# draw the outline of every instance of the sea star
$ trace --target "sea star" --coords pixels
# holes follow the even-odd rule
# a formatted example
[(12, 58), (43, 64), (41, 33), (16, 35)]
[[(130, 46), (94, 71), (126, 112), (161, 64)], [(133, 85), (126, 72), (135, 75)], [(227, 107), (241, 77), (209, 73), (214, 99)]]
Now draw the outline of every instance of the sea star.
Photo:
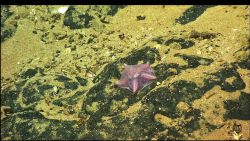
[(157, 78), (156, 77), (154, 74), (154, 70), (150, 67), (149, 63), (146, 64), (130, 65), (125, 64), (125, 68), (120, 79), (116, 84), (117, 85), (122, 88), (125, 88), (131, 90), (134, 94), (137, 90), (141, 89), (148, 84), (153, 80)]

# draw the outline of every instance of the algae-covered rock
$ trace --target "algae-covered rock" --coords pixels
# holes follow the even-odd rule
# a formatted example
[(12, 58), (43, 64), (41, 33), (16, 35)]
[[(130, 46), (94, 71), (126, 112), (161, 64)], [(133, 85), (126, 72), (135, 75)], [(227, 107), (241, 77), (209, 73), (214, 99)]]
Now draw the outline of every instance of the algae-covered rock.
[(15, 33), (17, 26), (17, 22), (16, 22), (15, 18), (16, 17), (10, 16), (14, 13), (9, 10), (9, 6), (3, 5), (1, 5), (1, 42), (2, 42), (7, 38), (11, 37)]
[(119, 8), (123, 8), (125, 6), (101, 6), (103, 7), (92, 5), (94, 6), (89, 6), (85, 5), (87, 6), (71, 6), (66, 13), (64, 20), (64, 24), (72, 29), (89, 28), (91, 27), (95, 29), (103, 29), (104, 25), (110, 22), (110, 16), (114, 16), (116, 12), (117, 12)]
[[(138, 6), (96, 6), (69, 6), (65, 13), (56, 13), (52, 11), (59, 7), (25, 7), (32, 10), (31, 15), (20, 17), (26, 22), (34, 24), (30, 34), (35, 37), (29, 42), (34, 43), (34, 47), (39, 48), (39, 54), (34, 55), (30, 53), (29, 59), (20, 60), (19, 64), (21, 69), (11, 78), (1, 77), (1, 138), (8, 140), (42, 139), (46, 140), (53, 139), (98, 139), (102, 140), (113, 139), (125, 140), (132, 139), (138, 140), (195, 139), (201, 139), (205, 135), (225, 125), (226, 120), (232, 119), (249, 120), (249, 100), (248, 77), (249, 71), (247, 54), (249, 46), (249, 40), (244, 31), (246, 27), (244, 18), (238, 19), (237, 15), (242, 15), (246, 11), (244, 7), (238, 6), (240, 12), (229, 6), (176, 6), (151, 8), (150, 6), (146, 8)], [(121, 76), (125, 64), (133, 65), (149, 62), (155, 73), (157, 79), (134, 94), (128, 90), (119, 88), (115, 83)], [(214, 18), (214, 14), (225, 10), (229, 10), (236, 17), (231, 17), (227, 14), (220, 13), (225, 16)], [(212, 23), (217, 22), (217, 18), (220, 18), (220, 23), (210, 30), (209, 25), (200, 26), (208, 21)], [(5, 41), (6, 44), (15, 43), (19, 40), (14, 36)], [(142, 11), (146, 18), (137, 21), (138, 11)], [(240, 31), (229, 35), (228, 30), (232, 30), (236, 24)], [(231, 18), (239, 22), (224, 26)], [(198, 13), (192, 14), (196, 8), (200, 9)], [(37, 11), (48, 11), (43, 15)], [(229, 25), (229, 29), (219, 30)], [(121, 17), (128, 14), (131, 16)]]

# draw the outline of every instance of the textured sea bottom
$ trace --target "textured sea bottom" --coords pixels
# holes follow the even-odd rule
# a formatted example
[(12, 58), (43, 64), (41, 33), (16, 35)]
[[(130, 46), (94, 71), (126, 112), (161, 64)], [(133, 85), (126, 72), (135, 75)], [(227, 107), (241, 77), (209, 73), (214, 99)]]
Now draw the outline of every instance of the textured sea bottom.
[[(1, 21), (3, 30), (1, 32), (2, 65), (1, 70), (1, 139), (7, 140), (28, 139), (250, 139), (249, 131), (250, 109), (250, 94), (249, 83), (250, 77), (249, 44), (249, 6), (215, 6), (211, 7), (199, 6), (71, 6), (65, 14), (61, 14), (54, 12), (61, 6), (12, 6), (8, 7), (2, 6), (1, 11)], [(149, 62), (155, 72), (157, 79), (136, 93), (118, 87), (114, 84), (120, 77), (125, 64), (133, 65)]]

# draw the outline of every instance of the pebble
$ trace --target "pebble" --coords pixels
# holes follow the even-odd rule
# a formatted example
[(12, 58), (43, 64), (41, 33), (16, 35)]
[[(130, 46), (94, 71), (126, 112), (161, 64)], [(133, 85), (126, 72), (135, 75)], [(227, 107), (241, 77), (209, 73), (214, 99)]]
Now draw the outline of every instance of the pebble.
[(67, 53), (71, 53), (71, 48), (66, 48), (65, 51)]
[(138, 22), (140, 20), (145, 20), (146, 16), (142, 15), (140, 15), (136, 17)]
[(58, 89), (57, 86), (54, 86), (53, 89), (54, 94), (57, 94), (58, 93)]
[(161, 84), (160, 82), (155, 83), (157, 84), (157, 86)]
[(211, 47), (209, 47), (208, 50), (211, 51), (214, 49)]
[(199, 51), (198, 49), (197, 54), (200, 55), (201, 53), (200, 49)]
[(64, 6), (59, 8), (58, 8), (57, 12), (61, 14), (63, 14), (68, 10), (69, 6)]

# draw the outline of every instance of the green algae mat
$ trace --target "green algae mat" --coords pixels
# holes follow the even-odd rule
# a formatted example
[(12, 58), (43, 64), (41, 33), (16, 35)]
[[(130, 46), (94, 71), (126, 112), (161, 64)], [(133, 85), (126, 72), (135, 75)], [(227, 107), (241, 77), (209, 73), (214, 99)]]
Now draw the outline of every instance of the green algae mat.
[[(202, 139), (245, 140), (250, 139), (249, 131), (250, 121), (250, 63), (249, 6), (222, 6), (218, 5), (210, 6), (128, 6), (124, 5), (100, 6), (62, 6), (5, 6), (1, 5), (1, 140), (81, 139), (120, 139), (124, 140), (135, 139), (145, 140), (188, 139)], [(115, 84), (120, 78), (125, 64), (132, 65), (141, 64), (149, 62), (157, 78), (144, 88), (135, 93), (119, 87)]]

